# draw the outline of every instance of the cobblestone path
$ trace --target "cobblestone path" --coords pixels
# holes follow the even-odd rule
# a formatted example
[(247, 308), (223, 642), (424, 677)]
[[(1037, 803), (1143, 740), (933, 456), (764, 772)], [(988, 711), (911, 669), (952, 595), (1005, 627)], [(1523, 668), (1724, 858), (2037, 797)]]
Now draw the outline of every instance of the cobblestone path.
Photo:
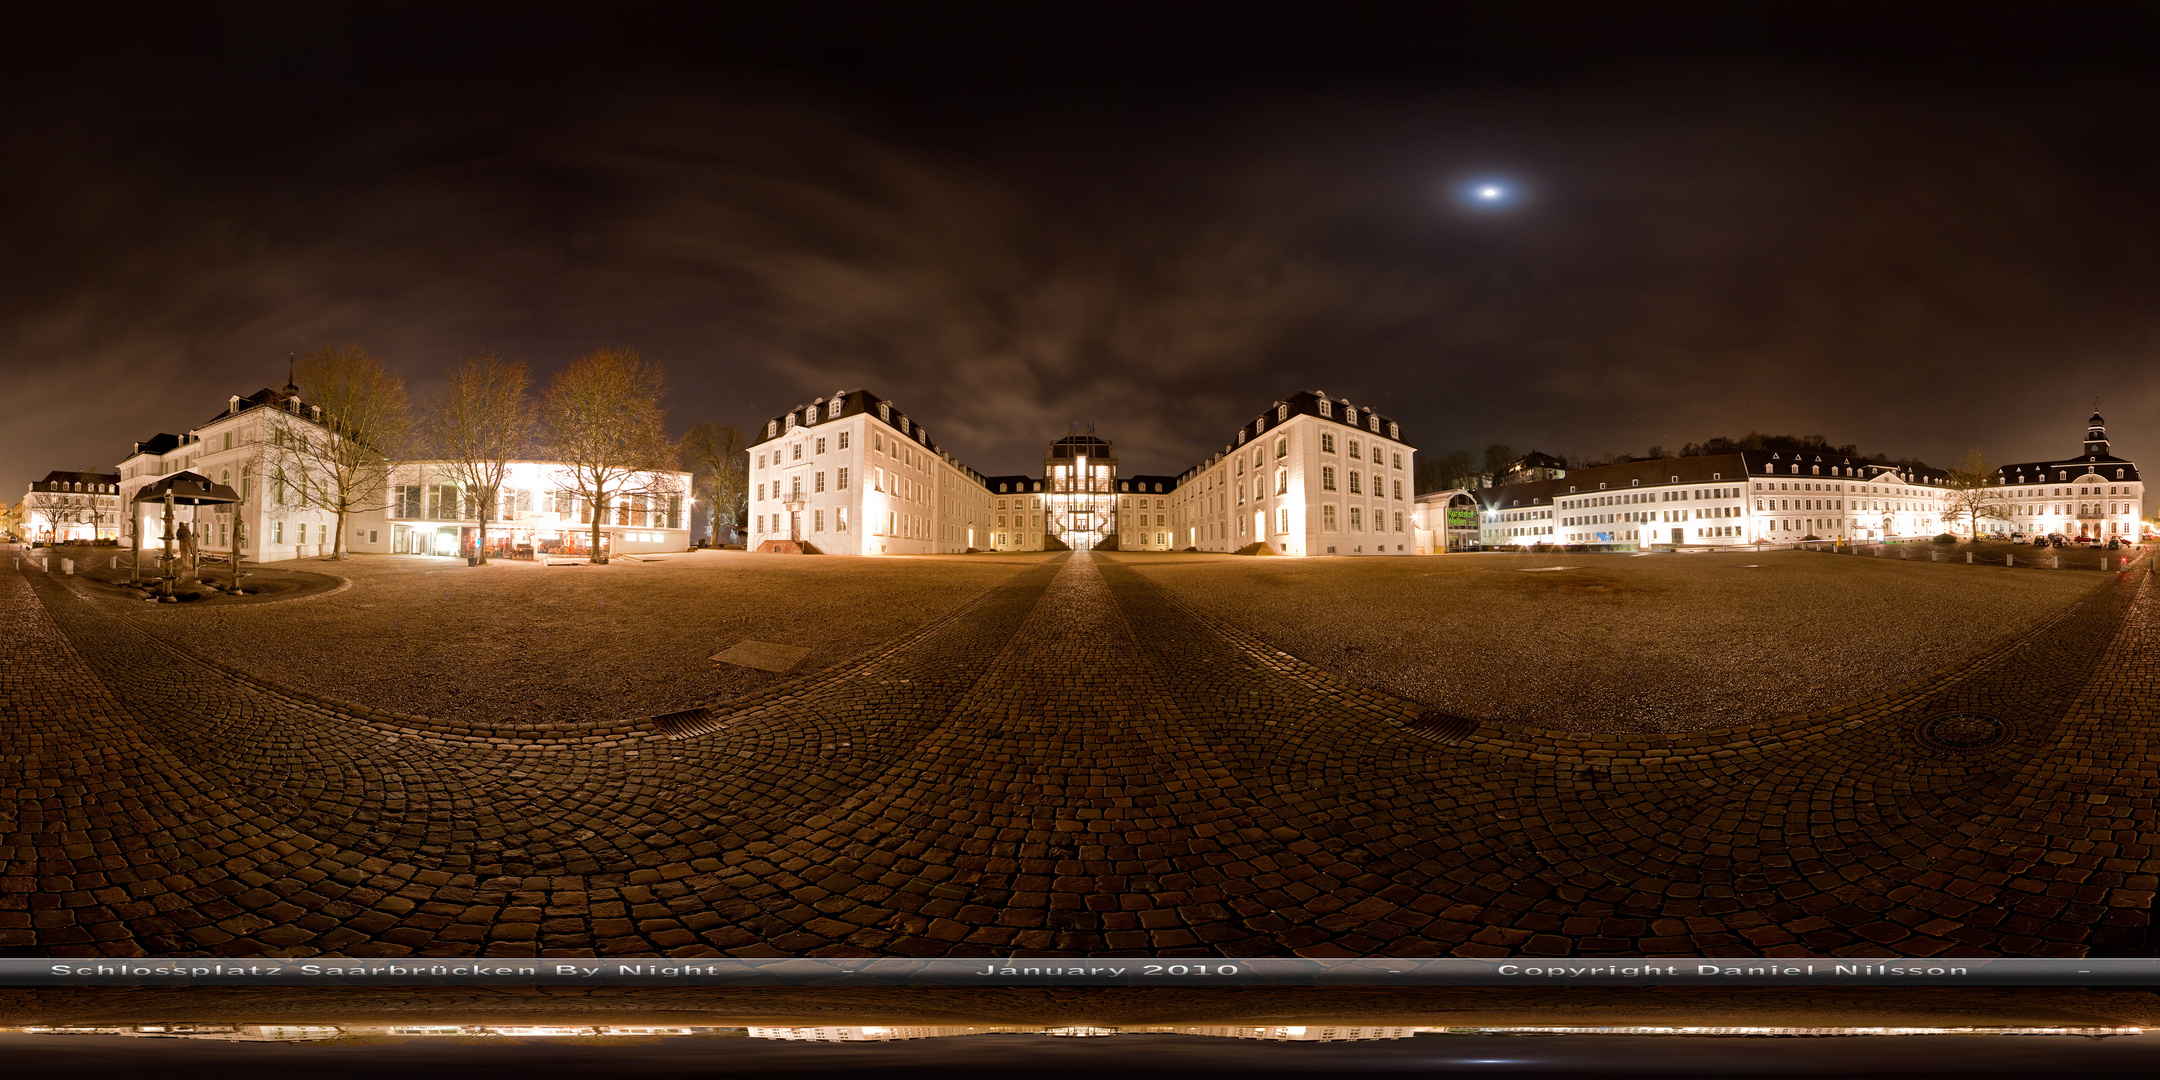
[(1713, 735), (1546, 737), (1429, 715), (1413, 704), (1352, 686), (1179, 604), (1110, 555), (1043, 563), (891, 646), (755, 696), (633, 725), (542, 732), (470, 730), (314, 698), (185, 656), (42, 572), (0, 572), (0, 949), (66, 955), (996, 954), (1823, 955), (2150, 955), (2160, 626), (2148, 567), (2117, 575), (2018, 643), (1895, 692), (1772, 725)]

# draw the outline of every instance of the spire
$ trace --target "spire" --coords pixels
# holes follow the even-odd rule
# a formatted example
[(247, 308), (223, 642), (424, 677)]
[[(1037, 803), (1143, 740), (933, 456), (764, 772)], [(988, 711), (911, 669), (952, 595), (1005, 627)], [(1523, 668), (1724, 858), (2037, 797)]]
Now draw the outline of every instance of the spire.
[(294, 379), (296, 364), (295, 354), (288, 352), (288, 379), (284, 389), (288, 394), (297, 394), (298, 389)]

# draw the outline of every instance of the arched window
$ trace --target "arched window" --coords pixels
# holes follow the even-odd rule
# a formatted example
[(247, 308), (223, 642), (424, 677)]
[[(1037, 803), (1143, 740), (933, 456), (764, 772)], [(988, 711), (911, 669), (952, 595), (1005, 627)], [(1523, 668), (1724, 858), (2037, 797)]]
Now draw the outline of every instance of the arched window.
[(1278, 438), (1276, 445), (1276, 457), (1279, 459), (1287, 457), (1287, 438)]

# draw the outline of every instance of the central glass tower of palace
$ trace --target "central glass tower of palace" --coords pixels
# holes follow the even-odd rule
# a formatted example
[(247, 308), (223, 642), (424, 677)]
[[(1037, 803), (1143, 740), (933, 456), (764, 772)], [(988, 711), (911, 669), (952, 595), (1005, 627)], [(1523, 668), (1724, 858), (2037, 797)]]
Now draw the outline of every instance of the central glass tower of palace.
[(1045, 459), (1046, 532), (1074, 550), (1090, 550), (1116, 532), (1114, 495), (1118, 473), (1117, 459), (1112, 444), (1093, 435), (1072, 434), (1052, 444)]

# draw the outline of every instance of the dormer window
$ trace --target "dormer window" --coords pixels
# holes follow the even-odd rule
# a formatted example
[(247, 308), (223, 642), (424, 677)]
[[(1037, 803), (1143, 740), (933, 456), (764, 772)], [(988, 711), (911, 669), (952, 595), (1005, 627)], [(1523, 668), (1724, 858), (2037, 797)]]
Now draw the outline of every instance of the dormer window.
[(1277, 403), (1277, 419), (1279, 423), (1287, 421), (1289, 406), (1285, 403)]
[(890, 423), (890, 404), (882, 402), (878, 406), (879, 420)]
[(828, 418), (836, 418), (840, 416), (843, 406), (843, 400), (836, 396), (827, 404), (827, 414)]
[(768, 421), (765, 434), (768, 439), (777, 436), (778, 420)]
[(1322, 417), (1332, 418), (1332, 402), (1326, 399), (1322, 399), (1317, 402), (1319, 412)]
[(1371, 432), (1376, 433), (1380, 432), (1380, 421), (1376, 414), (1367, 413), (1368, 427)]

